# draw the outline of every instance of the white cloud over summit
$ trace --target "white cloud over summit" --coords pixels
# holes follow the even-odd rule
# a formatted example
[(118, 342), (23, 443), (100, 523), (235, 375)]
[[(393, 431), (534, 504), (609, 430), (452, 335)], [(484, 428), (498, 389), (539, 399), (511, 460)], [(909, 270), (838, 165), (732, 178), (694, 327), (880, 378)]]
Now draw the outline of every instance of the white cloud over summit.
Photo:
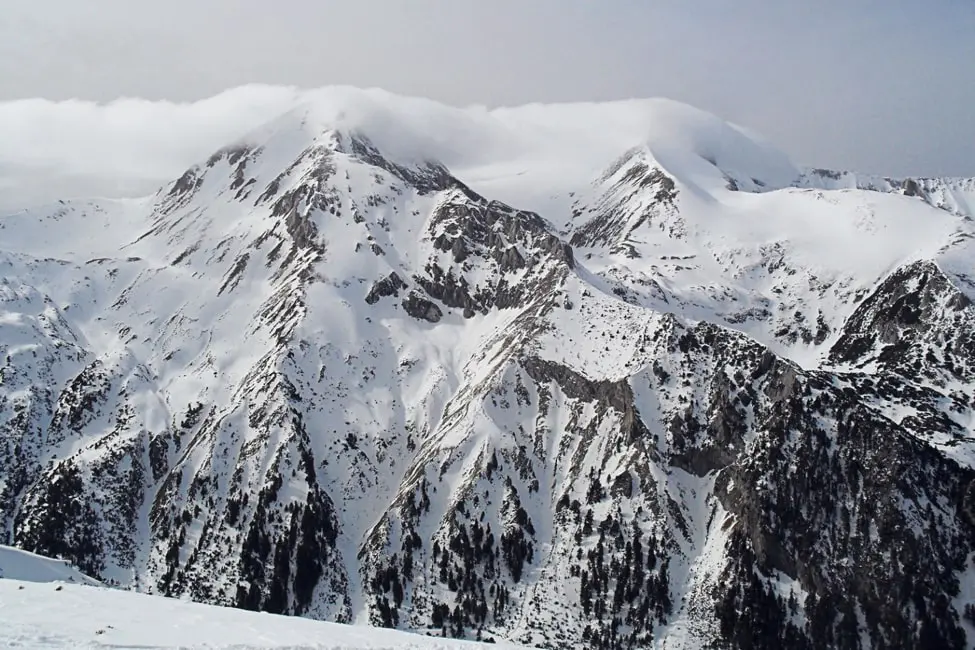
[[(143, 97), (153, 101), (192, 102), (252, 83), (313, 88), (337, 84), (383, 88), (396, 93), (430, 98), (453, 105), (512, 106), (535, 102), (602, 101), (641, 97), (670, 97), (763, 132), (801, 163), (896, 175), (975, 175), (971, 144), (975, 139), (975, 122), (970, 109), (975, 99), (975, 4), (967, 0), (824, 0), (813, 3), (720, 0), (633, 2), (622, 0), (412, 0), (406, 3), (383, 0), (170, 0), (166, 3), (128, 0), (38, 0), (6, 3), (0, 23), (0, 101), (37, 97), (111, 102), (119, 97)], [(216, 124), (206, 130), (220, 135), (232, 126)], [(34, 106), (44, 125), (51, 126), (42, 106)], [(181, 113), (167, 104), (160, 104), (160, 113)], [(103, 114), (120, 120), (118, 107)], [(230, 120), (253, 121), (251, 113)], [(206, 101), (213, 111), (220, 101)], [(167, 140), (166, 126), (157, 137)]]
[(407, 163), (426, 158), (442, 162), (465, 181), (490, 183), (493, 176), (511, 178), (547, 159), (569, 187), (585, 183), (620, 154), (635, 146), (651, 146), (662, 163), (685, 160), (687, 154), (749, 167), (752, 173), (785, 185), (798, 173), (784, 154), (747, 132), (705, 112), (671, 100), (659, 99), (553, 104), (493, 109), (477, 106), (461, 109), (424, 99), (399, 96), (381, 90), (334, 87), (312, 90), (256, 85), (230, 90), (204, 100), (187, 103), (125, 99), (103, 104), (79, 100), (56, 101), (32, 99), (0, 103), (0, 206), (7, 210), (58, 199), (94, 196), (133, 197), (149, 194), (222, 147), (245, 139), (261, 145), (273, 131), (303, 132), (309, 143), (327, 129), (364, 132), (388, 155)]

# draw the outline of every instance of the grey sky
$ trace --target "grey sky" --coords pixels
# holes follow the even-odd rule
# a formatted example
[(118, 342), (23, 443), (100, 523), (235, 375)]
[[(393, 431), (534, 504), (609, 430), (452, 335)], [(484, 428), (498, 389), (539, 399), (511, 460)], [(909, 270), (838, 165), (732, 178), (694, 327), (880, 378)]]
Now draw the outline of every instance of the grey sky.
[(801, 163), (893, 174), (975, 175), (975, 3), (970, 0), (820, 0), (816, 2), (736, 0), (168, 0), (0, 0), (0, 100), (33, 97), (109, 100), (122, 96), (182, 101), (203, 98), (230, 87), (253, 82), (314, 87), (330, 84), (373, 86), (456, 104), (508, 105), (541, 102), (663, 96), (687, 102), (762, 133)]

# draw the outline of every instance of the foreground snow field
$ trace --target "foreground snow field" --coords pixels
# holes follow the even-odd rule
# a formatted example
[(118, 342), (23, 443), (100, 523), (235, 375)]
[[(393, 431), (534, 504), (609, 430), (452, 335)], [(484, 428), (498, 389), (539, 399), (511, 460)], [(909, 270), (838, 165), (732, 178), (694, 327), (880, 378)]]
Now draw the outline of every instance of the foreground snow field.
[(427, 637), (386, 629), (328, 623), (299, 618), (251, 612), (117, 590), (76, 585), (43, 584), (13, 580), (0, 580), (0, 648), (62, 648), (66, 649), (109, 648), (118, 649), (217, 648), (229, 650), (286, 649), (317, 650), (457, 650), (481, 648), (516, 648), (505, 644), (485, 644)]
[[(129, 649), (204, 648), (244, 650), (270, 649), (335, 650), (455, 650), (483, 648), (484, 644), (432, 638), (390, 630), (326, 623), (298, 618), (249, 612), (93, 586), (97, 583), (63, 562), (0, 546), (0, 648)], [(509, 645), (491, 644), (491, 648), (516, 648)]]

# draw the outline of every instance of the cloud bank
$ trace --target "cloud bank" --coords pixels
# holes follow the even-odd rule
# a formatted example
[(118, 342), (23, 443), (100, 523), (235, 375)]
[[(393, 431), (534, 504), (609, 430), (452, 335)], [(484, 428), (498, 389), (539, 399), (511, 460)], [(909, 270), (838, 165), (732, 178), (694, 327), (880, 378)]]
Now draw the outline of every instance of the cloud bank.
[[(667, 99), (552, 104), (493, 109), (477, 106), (460, 109), (426, 99), (398, 96), (382, 90), (335, 87), (312, 90), (253, 85), (230, 90), (201, 101), (189, 103), (128, 99), (102, 104), (86, 101), (19, 100), (0, 104), (0, 206), (7, 210), (64, 198), (146, 196), (220, 148), (243, 140), (262, 146), (275, 133), (299, 132), (302, 146), (327, 129), (364, 132), (388, 155), (405, 162), (437, 159), (468, 182), (490, 182), (492, 178), (509, 178), (542, 168), (562, 178), (545, 182), (576, 189), (633, 146), (649, 146), (662, 164), (691, 155), (750, 168), (747, 173), (785, 184), (799, 173), (786, 156), (761, 139), (704, 111)], [(523, 181), (530, 185), (534, 178), (529, 174)]]
[[(400, 96), (383, 90), (336, 86), (313, 90), (249, 84), (194, 102), (173, 102), (165, 100), (125, 99), (104, 103), (81, 100), (14, 100), (0, 103), (0, 209), (7, 211), (66, 198), (147, 196), (177, 178), (189, 166), (203, 162), (218, 149), (244, 140), (262, 146), (274, 132), (302, 132), (300, 147), (327, 129), (364, 132), (388, 155), (407, 163), (429, 159), (444, 163), (463, 180), (489, 190), (493, 181), (524, 175), (525, 190), (537, 183), (570, 191), (582, 186), (624, 152), (636, 146), (646, 146), (662, 166), (685, 167), (688, 155), (731, 174), (760, 179), (774, 188), (788, 185), (800, 173), (789, 156), (752, 131), (675, 100), (656, 99), (540, 104), (498, 108), (476, 106), (458, 108), (423, 98)], [(535, 210), (541, 206), (517, 203), (529, 194), (498, 197)], [(559, 178), (535, 179), (540, 170)]]
[(384, 88), (399, 94), (427, 97), (452, 105), (516, 106), (534, 102), (599, 101), (644, 97), (670, 97), (760, 131), (804, 164), (897, 175), (975, 175), (975, 119), (970, 108), (975, 102), (975, 5), (969, 0), (823, 0), (813, 3), (713, 0), (644, 2), (571, 0), (413, 0), (404, 3), (381, 0), (170, 0), (164, 3), (123, 0), (36, 0), (6, 4), (0, 24), (0, 100), (37, 97), (59, 100), (77, 98), (106, 102), (125, 96), (177, 102), (193, 101), (252, 83), (313, 88), (338, 84)]

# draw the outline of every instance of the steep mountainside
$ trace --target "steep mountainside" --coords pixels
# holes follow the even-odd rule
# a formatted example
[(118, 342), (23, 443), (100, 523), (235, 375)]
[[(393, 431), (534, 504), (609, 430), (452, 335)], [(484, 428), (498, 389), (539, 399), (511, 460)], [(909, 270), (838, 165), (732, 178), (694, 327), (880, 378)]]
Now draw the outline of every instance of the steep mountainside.
[[(669, 102), (511, 109), (487, 114), (344, 90), (319, 96), (222, 149), (146, 199), (65, 201), (0, 217), (0, 541), (68, 560), (99, 580), (133, 589), (264, 611), (557, 648), (966, 648), (975, 640), (975, 298), (972, 180), (870, 179), (820, 170), (803, 172), (765, 143), (709, 115)], [(622, 126), (591, 135), (602, 120)]]

